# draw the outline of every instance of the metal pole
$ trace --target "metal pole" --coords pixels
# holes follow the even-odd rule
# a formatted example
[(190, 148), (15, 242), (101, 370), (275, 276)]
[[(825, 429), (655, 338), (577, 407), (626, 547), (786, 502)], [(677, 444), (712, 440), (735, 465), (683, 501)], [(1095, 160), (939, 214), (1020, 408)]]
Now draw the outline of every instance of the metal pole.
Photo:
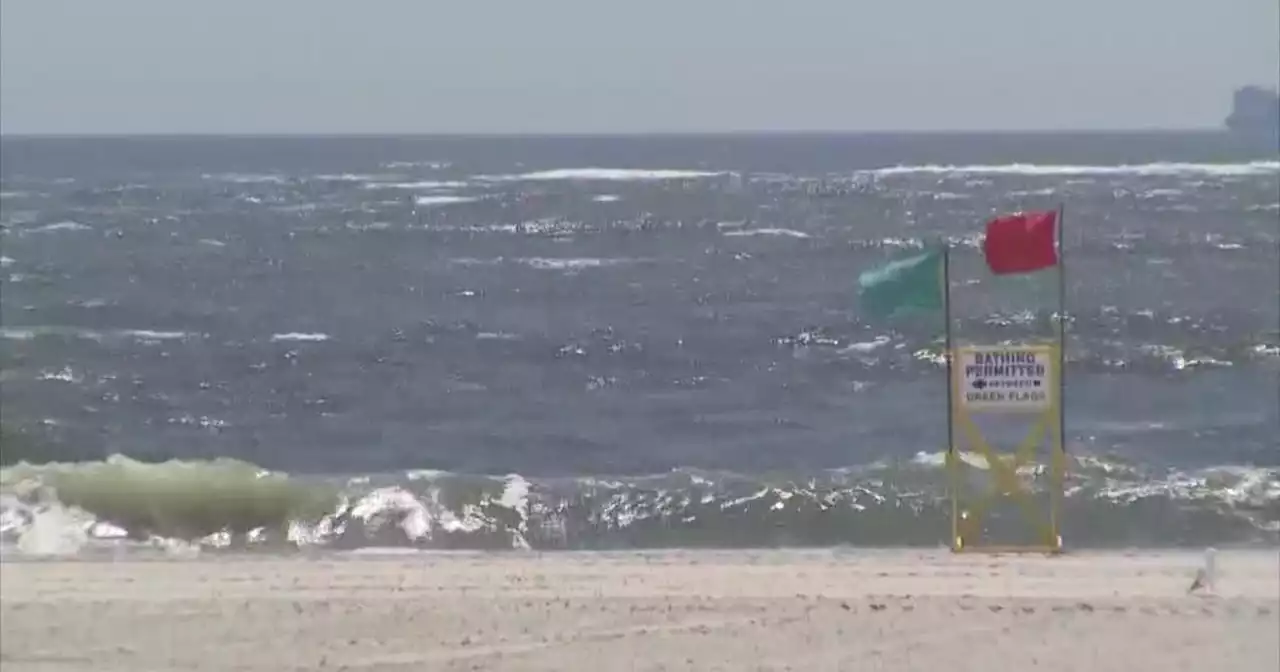
[(1056, 232), (1059, 274), (1058, 293), (1058, 389), (1059, 398), (1058, 402), (1059, 414), (1059, 447), (1065, 453), (1066, 449), (1065, 434), (1065, 397), (1066, 335), (1067, 324), (1066, 305), (1066, 286), (1067, 278), (1065, 260), (1064, 239), (1063, 235), (1065, 206), (1060, 202), (1057, 213)]
[(952, 317), (950, 291), (950, 243), (943, 240), (942, 275), (943, 309), (945, 325), (944, 332), (944, 356), (945, 370), (947, 439), (946, 462), (950, 479), (952, 518), (952, 533), (951, 545), (954, 551), (962, 550), (959, 535), (959, 489), (960, 480), (957, 476), (958, 464), (958, 456), (955, 451), (954, 430), (954, 403)]
[(953, 362), (952, 321), (950, 291), (950, 244), (945, 242), (943, 252), (943, 302), (945, 326), (944, 355), (946, 370), (946, 393), (948, 425), (947, 429), (948, 453), (954, 452), (954, 425), (952, 421), (953, 401)]
[(1061, 550), (1061, 510), (1065, 484), (1066, 458), (1065, 406), (1066, 396), (1066, 340), (1067, 318), (1066, 310), (1067, 276), (1065, 261), (1064, 230), (1064, 220), (1065, 204), (1060, 202), (1057, 212), (1056, 232), (1059, 276), (1058, 291), (1058, 352), (1057, 375), (1058, 381), (1057, 420), (1058, 424), (1057, 449), (1052, 457), (1053, 503), (1051, 507), (1051, 526), (1056, 538), (1049, 541), (1054, 548)]

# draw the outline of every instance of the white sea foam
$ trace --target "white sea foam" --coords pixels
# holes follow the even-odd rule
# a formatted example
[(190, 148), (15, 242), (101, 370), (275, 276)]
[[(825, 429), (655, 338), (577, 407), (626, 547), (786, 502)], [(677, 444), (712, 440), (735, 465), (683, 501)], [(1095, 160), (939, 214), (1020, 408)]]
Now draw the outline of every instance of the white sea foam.
[(555, 258), (534, 257), (530, 258), (521, 258), (514, 260), (520, 263), (536, 269), (551, 270), (574, 270), (588, 268), (596, 268), (621, 264), (636, 261), (632, 259), (612, 258)]
[(275, 333), (270, 337), (271, 342), (322, 342), (331, 339), (328, 334), (316, 332), (309, 333), (301, 332), (289, 332), (285, 333)]
[(506, 477), (503, 491), (498, 501), (501, 506), (518, 514), (520, 519), (511, 527), (512, 535), (512, 548), (527, 549), (531, 548), (526, 538), (528, 527), (529, 501), (531, 486), (528, 480), (518, 474), (511, 474)]
[(806, 239), (811, 237), (810, 234), (792, 229), (780, 228), (763, 228), (759, 229), (743, 229), (723, 231), (723, 236), (734, 237), (773, 236), (779, 236)]
[(1146, 190), (1137, 196), (1142, 199), (1173, 198), (1183, 195), (1183, 193), (1180, 189), (1164, 188)]
[(620, 200), (620, 196), (611, 194), (600, 194), (602, 195), (597, 195), (592, 198), (592, 201), (597, 202), (615, 202)]
[(477, 175), (474, 179), (492, 182), (519, 181), (649, 181), (696, 179), (715, 176), (722, 173), (701, 171), (665, 169), (661, 170), (619, 169), (591, 167), (561, 169), (506, 175)]
[(89, 329), (43, 325), (33, 325), (14, 328), (0, 328), (0, 338), (12, 340), (29, 340), (39, 336), (58, 336), (80, 338), (99, 342), (119, 338), (129, 338), (144, 342), (154, 342), (183, 339), (196, 335), (189, 332), (175, 331), (161, 331), (142, 329), (125, 329), (106, 332)]
[(370, 182), (363, 185), (364, 189), (388, 189), (411, 190), (432, 190), (466, 188), (470, 183), (459, 181), (417, 181), (415, 182)]
[(341, 174), (322, 174), (314, 175), (311, 179), (320, 181), (341, 182), (367, 182), (390, 181), (404, 179), (404, 175), (392, 174), (366, 174), (345, 173)]
[(393, 161), (381, 165), (382, 167), (395, 170), (409, 168), (418, 168), (422, 167), (437, 170), (447, 168), (451, 166), (451, 162), (443, 161)]
[(439, 206), (458, 204), (476, 201), (477, 199), (473, 197), (467, 197), (448, 195), (436, 195), (432, 196), (422, 196), (415, 198), (415, 205), (426, 207)]
[[(506, 233), (511, 234), (532, 233), (528, 231), (522, 230), (520, 226), (515, 224), (494, 224), (472, 225), (443, 225), (435, 223), (418, 227), (434, 231), (447, 232), (492, 233)], [(416, 227), (408, 226), (411, 229)]]
[(0, 268), (8, 267), (13, 264), (16, 260), (10, 257), (6, 256), (0, 256)]
[(1280, 359), (1280, 345), (1264, 344), (1258, 344), (1253, 347), (1252, 351), (1259, 356)]
[(240, 184), (284, 184), (288, 179), (280, 175), (270, 174), (223, 173), (221, 174), (205, 174), (201, 177), (207, 180), (225, 182)]
[(26, 230), (30, 233), (39, 233), (68, 231), (84, 231), (92, 229), (88, 226), (74, 221), (64, 221), (45, 225)]
[(877, 336), (873, 341), (852, 343), (839, 351), (843, 354), (862, 353), (868, 353), (884, 346), (890, 343), (891, 339), (886, 336)]
[(860, 174), (879, 177), (916, 174), (971, 175), (1077, 176), (1082, 175), (1121, 175), (1154, 176), (1203, 175), (1224, 177), (1280, 174), (1280, 161), (1254, 161), (1245, 163), (1197, 163), (1159, 162), (1140, 164), (1100, 165), (1030, 164), (1023, 163), (992, 165), (940, 165), (936, 164), (895, 166), (856, 172)]
[(578, 270), (588, 268), (598, 268), (636, 262), (640, 259), (622, 258), (564, 258), (530, 257), (509, 258), (501, 257), (483, 259), (467, 257), (449, 259), (450, 264), (467, 266), (494, 265), (505, 263), (513, 263), (525, 265), (540, 270)]
[(4, 328), (0, 327), (0, 338), (11, 340), (31, 340), (38, 334), (37, 331), (31, 329), (11, 328)]
[(520, 340), (518, 335), (506, 332), (478, 332), (475, 337), (478, 340), (498, 340), (507, 341)]
[(358, 231), (379, 231), (391, 229), (392, 225), (390, 222), (380, 221), (365, 223), (346, 222), (345, 228)]
[(24, 555), (40, 557), (68, 556), (77, 553), (87, 544), (89, 538), (88, 531), (94, 523), (93, 516), (75, 507), (65, 507), (54, 501), (31, 507), (21, 519), (19, 512), (25, 512), (12, 503), (7, 509), (14, 511), (13, 520), (0, 527), (7, 528), (0, 531), (16, 533), (16, 550)]
[(191, 335), (187, 332), (177, 331), (160, 331), (140, 329), (129, 329), (120, 331), (120, 335), (131, 337), (141, 341), (153, 341), (178, 340), (186, 338)]
[(74, 383), (79, 383), (83, 378), (69, 367), (63, 367), (62, 369), (55, 371), (46, 370), (41, 372), (36, 378), (41, 381), (52, 381)]

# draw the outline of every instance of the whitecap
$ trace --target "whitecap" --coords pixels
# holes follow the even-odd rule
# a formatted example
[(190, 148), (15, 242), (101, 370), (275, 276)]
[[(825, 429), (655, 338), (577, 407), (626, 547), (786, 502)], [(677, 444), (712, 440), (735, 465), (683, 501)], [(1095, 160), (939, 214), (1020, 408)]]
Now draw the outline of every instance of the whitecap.
[(921, 242), (914, 238), (887, 237), (876, 241), (881, 247), (904, 248), (921, 246)]
[(1251, 350), (1259, 356), (1275, 358), (1280, 358), (1280, 345), (1264, 344), (1257, 344)]
[(769, 236), (779, 236), (806, 239), (811, 237), (810, 234), (792, 229), (780, 228), (763, 228), (759, 229), (745, 229), (725, 231), (722, 235), (736, 237)]
[(457, 204), (476, 201), (477, 199), (473, 197), (467, 197), (448, 195), (438, 195), (434, 196), (422, 196), (415, 198), (415, 205), (427, 207)]
[(344, 228), (357, 231), (377, 231), (388, 230), (392, 227), (391, 222), (379, 221), (363, 224), (352, 222), (347, 222)]
[(1183, 195), (1182, 191), (1178, 189), (1164, 188), (1157, 188), (1148, 190), (1139, 194), (1139, 198), (1143, 199), (1166, 198), (1171, 198)]
[(288, 333), (275, 333), (270, 337), (271, 342), (321, 342), (329, 340), (330, 335), (323, 333), (286, 332)]
[(520, 340), (518, 335), (506, 332), (478, 332), (475, 337), (478, 340), (505, 340), (503, 341)]
[(283, 176), (272, 174), (222, 173), (224, 174), (206, 174), (202, 175), (203, 179), (214, 181), (218, 181), (241, 184), (284, 184), (287, 180)]
[(464, 188), (470, 185), (468, 182), (456, 181), (419, 181), (417, 182), (373, 182), (362, 185), (366, 189), (388, 189), (411, 190), (431, 190)]
[(53, 381), (75, 383), (79, 382), (83, 379), (79, 374), (75, 373), (70, 367), (64, 367), (57, 371), (42, 371), (39, 375), (37, 379), (41, 381)]
[(529, 481), (518, 474), (511, 474), (506, 477), (503, 491), (498, 500), (498, 504), (507, 509), (516, 512), (519, 516), (519, 521), (512, 530), (512, 548), (528, 549), (532, 548), (525, 537), (528, 525), (529, 502), (531, 487)]
[(357, 174), (349, 173), (341, 174), (322, 174), (314, 175), (311, 179), (319, 181), (340, 182), (367, 182), (388, 181), (392, 180), (403, 179), (402, 175)]
[(886, 336), (878, 336), (873, 341), (852, 343), (839, 351), (842, 353), (863, 353), (870, 352), (887, 344), (892, 340)]
[(78, 338), (83, 338), (95, 341), (103, 341), (103, 334), (94, 330), (52, 326), (27, 326), (16, 328), (0, 328), (0, 338), (12, 340), (30, 340), (38, 336), (64, 336)]
[(611, 194), (602, 194), (594, 196), (591, 200), (595, 202), (605, 203), (606, 202), (615, 202), (620, 200), (620, 196)]
[(519, 258), (514, 261), (540, 270), (573, 270), (585, 268), (595, 268), (614, 265), (634, 261), (629, 259), (591, 258), (556, 258), (533, 257), (529, 258)]
[(176, 340), (185, 338), (190, 334), (180, 331), (159, 331), (140, 329), (121, 330), (122, 335), (129, 336), (143, 340)]
[(477, 175), (474, 179), (493, 182), (520, 181), (639, 181), (685, 180), (710, 177), (722, 174), (717, 172), (665, 169), (652, 170), (632, 169), (618, 169), (590, 167), (549, 170), (519, 174), (497, 175)]
[(919, 174), (970, 175), (1076, 176), (1085, 175), (1177, 176), (1182, 175), (1243, 176), (1280, 174), (1280, 161), (1266, 161), (1261, 160), (1242, 163), (1213, 163), (1157, 162), (1141, 164), (1099, 165), (1038, 164), (1019, 163), (1005, 164), (940, 165), (936, 164), (894, 166), (856, 172), (855, 174), (878, 177)]
[(48, 224), (26, 230), (31, 233), (68, 231), (84, 231), (92, 229), (88, 226), (74, 221), (65, 221), (56, 223)]
[(0, 338), (11, 340), (32, 340), (37, 334), (36, 330), (26, 329), (0, 328)]
[(921, 349), (913, 352), (913, 358), (920, 361), (924, 361), (939, 366), (945, 366), (946, 359), (941, 352), (933, 352)]
[(29, 521), (15, 530), (18, 534), (16, 550), (25, 555), (34, 556), (64, 556), (73, 555), (80, 551), (88, 542), (87, 527), (93, 524), (93, 516), (77, 508), (63, 506), (56, 502), (50, 502), (28, 509)]
[(382, 164), (382, 167), (395, 170), (399, 169), (423, 167), (435, 170), (438, 170), (450, 167), (453, 163), (445, 161), (393, 161)]

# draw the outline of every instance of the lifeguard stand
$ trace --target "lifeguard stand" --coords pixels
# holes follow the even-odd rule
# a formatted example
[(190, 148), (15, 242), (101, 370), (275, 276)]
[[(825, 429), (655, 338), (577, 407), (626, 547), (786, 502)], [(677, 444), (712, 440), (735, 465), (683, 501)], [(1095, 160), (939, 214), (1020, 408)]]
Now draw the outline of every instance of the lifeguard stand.
[[(946, 454), (952, 515), (952, 548), (953, 552), (1062, 553), (1063, 545), (1060, 528), (1066, 464), (1062, 435), (1062, 400), (1060, 343), (1020, 345), (964, 345), (952, 348), (948, 421), (952, 445)], [(1011, 451), (997, 451), (986, 438), (980, 420), (1021, 420), (1026, 435)], [(1034, 488), (1027, 482), (1028, 475), (1044, 487)], [(988, 525), (998, 515), (1000, 525)], [(1022, 525), (1010, 524), (1016, 518)]]

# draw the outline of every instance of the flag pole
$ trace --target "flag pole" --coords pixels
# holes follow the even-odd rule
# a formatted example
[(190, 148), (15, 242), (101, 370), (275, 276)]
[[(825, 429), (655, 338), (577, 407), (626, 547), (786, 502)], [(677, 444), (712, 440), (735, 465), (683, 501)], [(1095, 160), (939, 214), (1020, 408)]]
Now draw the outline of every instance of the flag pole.
[(1053, 480), (1051, 495), (1052, 499), (1050, 510), (1053, 539), (1048, 540), (1053, 548), (1061, 550), (1062, 543), (1061, 518), (1061, 509), (1063, 502), (1066, 465), (1066, 437), (1065, 422), (1066, 380), (1066, 331), (1067, 327), (1066, 300), (1066, 288), (1067, 276), (1065, 260), (1064, 225), (1065, 203), (1060, 202), (1057, 211), (1057, 223), (1056, 230), (1059, 278), (1058, 289), (1058, 319), (1057, 406), (1057, 437), (1058, 449), (1051, 457)]
[(958, 465), (955, 461), (959, 458), (955, 453), (954, 428), (954, 401), (952, 320), (950, 289), (950, 242), (944, 238), (943, 243), (942, 272), (942, 284), (943, 308), (945, 325), (944, 332), (944, 351), (946, 398), (947, 447), (945, 461), (950, 475), (952, 527), (951, 545), (954, 551), (960, 551), (959, 522), (959, 480), (957, 476)]
[(950, 293), (950, 242), (944, 242), (943, 253), (942, 281), (944, 318), (945, 322), (944, 351), (944, 358), (946, 370), (946, 395), (948, 424), (947, 431), (947, 450), (950, 455), (954, 450), (954, 425), (952, 416), (953, 408), (953, 364), (952, 319)]
[(1066, 326), (1067, 322), (1066, 307), (1066, 285), (1067, 279), (1063, 231), (1064, 223), (1065, 204), (1060, 202), (1057, 211), (1057, 222), (1056, 231), (1059, 273), (1058, 294), (1058, 370), (1059, 448), (1065, 453), (1066, 449), (1064, 412), (1065, 408), (1065, 402)]

